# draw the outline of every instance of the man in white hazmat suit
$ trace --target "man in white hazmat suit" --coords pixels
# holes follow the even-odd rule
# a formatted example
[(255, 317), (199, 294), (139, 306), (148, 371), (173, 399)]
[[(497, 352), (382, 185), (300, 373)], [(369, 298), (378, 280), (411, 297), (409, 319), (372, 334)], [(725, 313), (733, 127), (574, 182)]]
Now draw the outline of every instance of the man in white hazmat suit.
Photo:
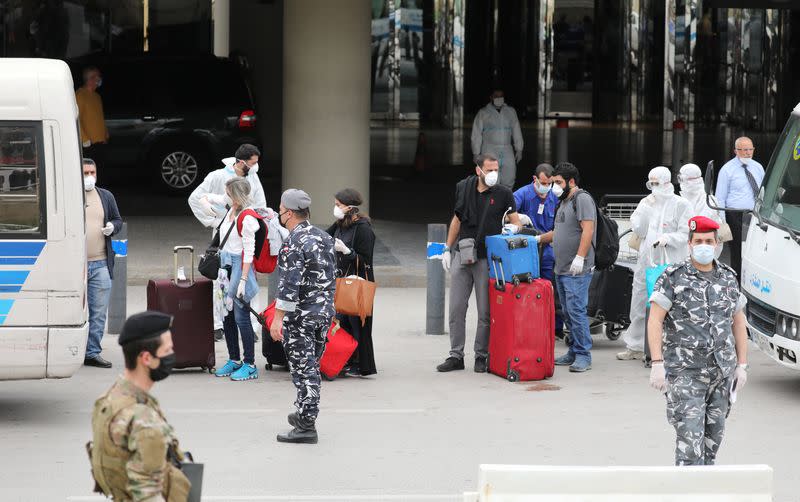
[(618, 353), (616, 357), (620, 360), (642, 359), (644, 354), (644, 343), (647, 294), (645, 277), (647, 268), (664, 263), (670, 264), (683, 262), (688, 256), (688, 235), (689, 231), (688, 220), (694, 216), (692, 207), (687, 200), (675, 194), (670, 170), (662, 166), (651, 169), (646, 187), (653, 192), (640, 202), (631, 217), (632, 230), (641, 240), (636, 268), (635, 267), (630, 313), (631, 322), (623, 337), (627, 347), (625, 351)]
[[(692, 207), (692, 216), (703, 216), (712, 219), (722, 228), (725, 222), (720, 212), (709, 207), (701, 170), (699, 166), (690, 163), (681, 167), (679, 177), (681, 191), (680, 195), (689, 202)], [(719, 242), (715, 250), (715, 258), (719, 258), (723, 249), (722, 242)], [(720, 207), (712, 194), (711, 198), (713, 206)]]
[(483, 154), (491, 154), (498, 159), (500, 167), (499, 174), (499, 183), (513, 191), (516, 177), (516, 165), (522, 160), (523, 138), (516, 111), (511, 107), (505, 104), (503, 91), (498, 89), (493, 91), (489, 103), (476, 114), (472, 127), (471, 138), (471, 146), (474, 159)]
[[(257, 175), (260, 152), (256, 146), (249, 144), (243, 144), (236, 149), (235, 156), (221, 160), (225, 167), (210, 172), (203, 181), (192, 193), (188, 199), (188, 203), (193, 213), (200, 223), (212, 229), (212, 237), (227, 211), (225, 201), (225, 182), (236, 176), (246, 177), (251, 187), (251, 195), (254, 208), (267, 208), (263, 187)], [(215, 339), (222, 340), (223, 318), (219, 313), (222, 309), (218, 308), (217, 304), (220, 300), (214, 294), (214, 319)], [(256, 302), (250, 302), (254, 309), (258, 309)], [(218, 287), (217, 281), (214, 281), (214, 292)]]

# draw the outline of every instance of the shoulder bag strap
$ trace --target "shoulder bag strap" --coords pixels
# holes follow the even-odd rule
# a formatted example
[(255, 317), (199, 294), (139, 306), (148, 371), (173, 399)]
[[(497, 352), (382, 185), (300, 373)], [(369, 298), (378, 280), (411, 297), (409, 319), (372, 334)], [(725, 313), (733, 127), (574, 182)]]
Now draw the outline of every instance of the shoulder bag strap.
[[(220, 252), (224, 247), (224, 246), (228, 239), (233, 229), (236, 225), (236, 220), (235, 218), (228, 230), (224, 238), (221, 242), (219, 248)], [(226, 212), (226, 216), (227, 218), (227, 214)]]
[[(355, 274), (360, 277), (359, 272), (360, 274), (359, 256), (355, 249), (354, 245), (357, 232), (358, 225), (353, 224), (353, 235), (352, 239), (350, 243), (350, 250), (356, 254), (355, 265), (356, 269)], [(365, 268), (364, 278), (366, 281), (367, 277), (366, 270)], [(351, 271), (350, 270), (350, 265), (348, 265), (347, 272)], [(345, 273), (345, 276), (350, 275), (347, 273)]]

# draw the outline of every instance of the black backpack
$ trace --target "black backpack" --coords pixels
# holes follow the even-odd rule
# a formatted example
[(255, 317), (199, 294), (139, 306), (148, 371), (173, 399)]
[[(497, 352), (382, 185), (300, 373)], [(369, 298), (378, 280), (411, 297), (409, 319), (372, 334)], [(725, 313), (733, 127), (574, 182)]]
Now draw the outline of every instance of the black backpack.
[(612, 268), (617, 259), (619, 251), (619, 236), (617, 223), (606, 215), (600, 208), (590, 193), (583, 190), (579, 190), (572, 199), (573, 208), (577, 214), (576, 199), (581, 193), (585, 193), (592, 198), (596, 211), (595, 236), (596, 244), (593, 244), (595, 255), (595, 270), (603, 270)]

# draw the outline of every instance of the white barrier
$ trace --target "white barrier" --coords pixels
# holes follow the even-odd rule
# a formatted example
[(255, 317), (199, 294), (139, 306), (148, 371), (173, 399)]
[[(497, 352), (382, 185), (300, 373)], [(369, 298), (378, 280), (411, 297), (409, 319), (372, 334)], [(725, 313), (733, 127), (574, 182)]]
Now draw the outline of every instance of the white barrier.
[(464, 493), (464, 502), (689, 502), (771, 502), (773, 490), (773, 469), (767, 465), (664, 467), (584, 467), (497, 465), (480, 465), (478, 491)]

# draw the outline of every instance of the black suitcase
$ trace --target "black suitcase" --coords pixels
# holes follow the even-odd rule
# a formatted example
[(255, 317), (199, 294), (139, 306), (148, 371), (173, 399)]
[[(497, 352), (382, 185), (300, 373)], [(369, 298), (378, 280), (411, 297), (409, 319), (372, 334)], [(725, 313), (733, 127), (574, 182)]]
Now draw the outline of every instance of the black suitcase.
[[(267, 312), (261, 313), (256, 312), (253, 308), (248, 305), (249, 310), (257, 319), (262, 328), (262, 354), (266, 359), (265, 369), (271, 370), (276, 366), (282, 367), (288, 372), (288, 365), (282, 341), (274, 341), (271, 337), (265, 316)], [(271, 303), (267, 310), (273, 305)]]
[[(174, 279), (150, 280), (147, 286), (147, 309), (164, 312), (173, 316), (173, 322), (171, 330), (176, 360), (175, 368), (186, 368), (197, 367), (212, 372), (215, 365), (215, 352), (213, 326), (212, 281), (203, 277), (194, 279), (194, 255), (192, 246), (176, 246), (174, 250)], [(177, 275), (178, 253), (182, 250), (188, 250), (191, 254), (191, 280), (178, 280)]]
[(608, 337), (613, 340), (618, 338), (622, 330), (630, 324), (630, 313), (633, 279), (633, 271), (627, 267), (616, 265), (608, 269), (594, 272), (590, 285), (587, 311), (589, 316), (607, 323), (607, 336), (611, 327), (614, 334)]

